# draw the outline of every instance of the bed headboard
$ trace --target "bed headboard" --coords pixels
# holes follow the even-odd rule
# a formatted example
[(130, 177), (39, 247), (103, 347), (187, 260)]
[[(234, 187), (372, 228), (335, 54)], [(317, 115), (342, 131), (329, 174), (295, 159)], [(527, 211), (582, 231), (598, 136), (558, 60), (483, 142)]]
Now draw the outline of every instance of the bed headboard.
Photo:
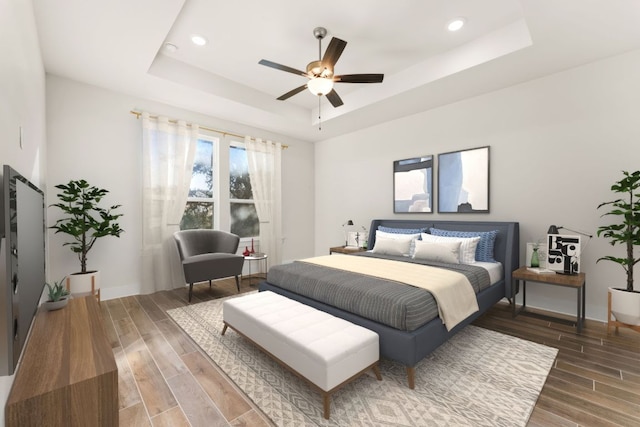
[(380, 219), (376, 219), (371, 222), (369, 234), (368, 246), (371, 250), (375, 243), (376, 230), (381, 226), (399, 228), (426, 228), (427, 230), (432, 227), (449, 230), (464, 231), (487, 231), (498, 230), (494, 247), (494, 256), (497, 261), (501, 262), (504, 268), (503, 276), (505, 279), (505, 296), (510, 297), (511, 293), (512, 280), (511, 273), (519, 267), (519, 222), (465, 221), (443, 221), (421, 220)]

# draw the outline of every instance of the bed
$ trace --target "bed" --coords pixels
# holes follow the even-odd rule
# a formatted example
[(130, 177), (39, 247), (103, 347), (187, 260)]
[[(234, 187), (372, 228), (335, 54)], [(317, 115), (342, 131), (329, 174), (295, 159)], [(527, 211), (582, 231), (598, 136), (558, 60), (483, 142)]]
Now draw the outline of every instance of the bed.
[[(487, 232), (497, 230), (493, 247), (493, 256), (502, 268), (496, 280), (481, 289), (476, 289), (476, 296), (478, 310), (449, 330), (438, 316), (415, 328), (399, 325), (386, 324), (373, 316), (358, 314), (356, 310), (348, 307), (339, 308), (335, 298), (322, 297), (323, 301), (305, 295), (295, 287), (289, 287), (287, 283), (273, 283), (277, 277), (290, 277), (291, 270), (303, 263), (296, 262), (273, 267), (269, 272), (266, 280), (259, 284), (260, 291), (269, 290), (301, 302), (377, 332), (380, 338), (380, 356), (401, 364), (406, 367), (409, 388), (415, 388), (415, 365), (439, 346), (502, 299), (511, 297), (512, 273), (519, 266), (519, 224), (515, 222), (446, 221), (378, 219), (372, 221), (368, 242), (368, 249), (374, 249), (376, 242), (376, 231), (380, 227), (394, 229), (417, 229), (428, 230), (432, 228), (454, 232)], [(358, 281), (365, 283), (379, 279), (367, 275), (360, 275)], [(336, 289), (335, 294), (339, 292), (339, 283), (331, 283), (332, 289)], [(326, 277), (332, 276), (335, 270), (327, 271)], [(363, 255), (370, 256), (366, 251)]]

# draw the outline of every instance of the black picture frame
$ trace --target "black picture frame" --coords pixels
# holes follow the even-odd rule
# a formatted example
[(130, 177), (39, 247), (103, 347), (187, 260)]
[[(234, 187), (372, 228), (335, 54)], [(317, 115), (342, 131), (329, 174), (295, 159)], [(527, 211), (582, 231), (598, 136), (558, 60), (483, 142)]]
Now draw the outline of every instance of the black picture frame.
[(394, 194), (393, 199), (394, 209), (394, 213), (433, 213), (434, 209), (433, 204), (433, 179), (434, 159), (434, 155), (427, 155), (407, 159), (399, 160), (393, 162), (393, 170)]
[(474, 148), (438, 154), (438, 213), (489, 213), (490, 209), (490, 160), (490, 146)]

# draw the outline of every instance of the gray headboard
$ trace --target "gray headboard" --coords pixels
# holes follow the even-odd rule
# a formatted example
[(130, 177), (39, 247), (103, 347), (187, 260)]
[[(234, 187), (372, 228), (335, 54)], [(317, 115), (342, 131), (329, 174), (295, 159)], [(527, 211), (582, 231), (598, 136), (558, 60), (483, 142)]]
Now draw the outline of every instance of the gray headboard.
[(512, 280), (511, 273), (519, 267), (519, 222), (513, 222), (469, 221), (443, 221), (421, 220), (376, 219), (371, 222), (369, 234), (368, 246), (371, 250), (375, 243), (376, 230), (381, 226), (399, 228), (426, 228), (427, 230), (431, 227), (449, 230), (466, 231), (487, 231), (498, 230), (494, 247), (494, 256), (497, 261), (501, 262), (504, 268), (505, 288), (505, 296), (510, 297), (511, 293)]

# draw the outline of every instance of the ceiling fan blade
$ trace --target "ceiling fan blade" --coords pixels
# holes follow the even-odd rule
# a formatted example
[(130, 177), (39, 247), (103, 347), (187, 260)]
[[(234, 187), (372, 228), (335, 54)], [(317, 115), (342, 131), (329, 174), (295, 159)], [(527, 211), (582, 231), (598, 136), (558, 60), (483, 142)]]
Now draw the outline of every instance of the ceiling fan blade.
[(294, 69), (294, 68), (283, 65), (266, 60), (263, 59), (259, 61), (259, 64), (283, 71), (307, 77), (306, 73), (300, 70)]
[(335, 76), (333, 80), (337, 82), (352, 83), (382, 83), (384, 76), (384, 74), (352, 74), (350, 75), (345, 75)]
[(331, 69), (332, 71), (335, 64), (341, 55), (347, 44), (347, 42), (343, 40), (333, 37), (330, 42), (321, 61), (323, 66)]
[(307, 88), (307, 85), (305, 84), (286, 93), (277, 98), (279, 100), (285, 100), (301, 92)]
[(342, 100), (334, 89), (332, 89), (326, 96), (329, 101), (332, 105), (334, 107), (338, 107), (344, 104)]

